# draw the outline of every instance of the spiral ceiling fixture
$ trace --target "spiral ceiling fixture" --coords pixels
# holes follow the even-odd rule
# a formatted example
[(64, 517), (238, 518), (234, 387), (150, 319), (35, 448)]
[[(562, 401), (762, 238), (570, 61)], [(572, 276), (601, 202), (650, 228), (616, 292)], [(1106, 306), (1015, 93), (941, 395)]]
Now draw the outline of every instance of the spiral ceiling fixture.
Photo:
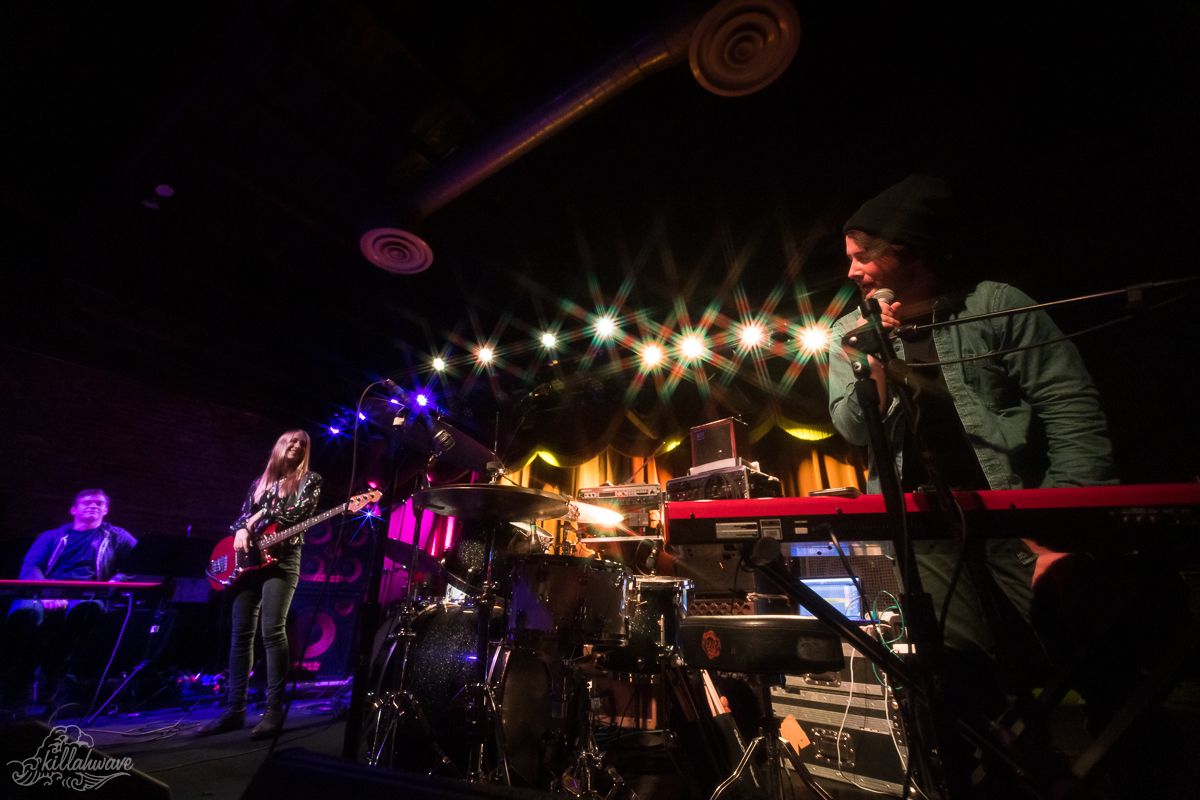
[(429, 245), (417, 235), (403, 229), (388, 227), (381, 227), (366, 231), (360, 238), (359, 246), (362, 253), (371, 263), (384, 270), (395, 274), (406, 275), (413, 275), (424, 271), (430, 267), (433, 261), (433, 252)]
[(756, 92), (773, 82), (789, 66), (797, 51), (800, 35), (800, 22), (795, 8), (786, 0), (723, 0), (703, 15), (692, 36), (689, 49), (689, 61), (694, 78), (709, 91), (722, 96), (741, 96)]

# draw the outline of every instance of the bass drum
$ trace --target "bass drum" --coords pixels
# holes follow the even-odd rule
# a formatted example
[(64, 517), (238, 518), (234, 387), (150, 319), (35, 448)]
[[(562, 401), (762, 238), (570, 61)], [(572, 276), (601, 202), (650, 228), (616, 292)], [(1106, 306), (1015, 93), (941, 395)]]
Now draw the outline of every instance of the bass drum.
[[(421, 610), (411, 622), (413, 638), (403, 687), (399, 686), (403, 648), (400, 617), (388, 621), (376, 635), (374, 667), (367, 702), (362, 761), (369, 764), (452, 777), (465, 777), (468, 772), (468, 685), (475, 680), (478, 609), (453, 603), (439, 603)], [(489, 659), (489, 684), (496, 701), (507, 763), (514, 780), (529, 785), (544, 783), (556, 763), (562, 723), (551, 718), (551, 665), (530, 651), (493, 647)], [(489, 718), (487, 752), (489, 764), (497, 764), (499, 755), (495, 725)]]

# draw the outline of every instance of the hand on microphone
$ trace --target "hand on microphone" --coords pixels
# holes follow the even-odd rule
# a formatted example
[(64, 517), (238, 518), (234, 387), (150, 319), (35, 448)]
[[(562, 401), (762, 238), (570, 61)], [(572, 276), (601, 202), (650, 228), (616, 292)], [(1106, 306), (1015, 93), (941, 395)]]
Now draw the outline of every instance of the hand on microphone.
[[(885, 288), (879, 288), (870, 296), (878, 302), (880, 309), (880, 319), (882, 327), (886, 330), (896, 330), (901, 324), (898, 315), (902, 303), (895, 299), (895, 294), (892, 290)], [(866, 324), (865, 318), (860, 317), (859, 324)]]

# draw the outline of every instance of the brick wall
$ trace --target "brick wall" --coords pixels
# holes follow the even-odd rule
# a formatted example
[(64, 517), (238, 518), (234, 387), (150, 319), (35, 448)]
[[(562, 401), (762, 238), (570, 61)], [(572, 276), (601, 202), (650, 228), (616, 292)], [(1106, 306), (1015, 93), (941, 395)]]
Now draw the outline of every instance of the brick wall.
[(35, 533), (68, 520), (72, 497), (79, 488), (102, 486), (112, 498), (109, 520), (136, 534), (188, 535), (213, 539), (225, 534), (228, 523), (237, 515), (244, 490), (254, 474), (260, 471), (276, 437), (296, 422), (273, 419), (191, 397), (149, 381), (0, 346), (0, 544), (6, 556), (0, 565), (6, 573), (12, 568), (10, 550), (23, 548)]

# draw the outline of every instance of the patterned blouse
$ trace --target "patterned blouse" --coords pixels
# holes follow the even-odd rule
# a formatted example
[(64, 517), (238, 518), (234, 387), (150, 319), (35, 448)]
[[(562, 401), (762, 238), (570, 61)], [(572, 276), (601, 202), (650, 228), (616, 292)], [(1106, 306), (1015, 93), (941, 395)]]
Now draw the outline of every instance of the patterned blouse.
[[(323, 478), (317, 473), (310, 471), (304, 475), (296, 491), (283, 497), (278, 496), (278, 484), (256, 501), (255, 496), (258, 483), (257, 478), (251, 483), (242, 507), (241, 513), (230, 529), (233, 533), (245, 526), (247, 520), (260, 510), (265, 509), (266, 513), (258, 525), (259, 529), (267, 522), (275, 522), (282, 529), (300, 522), (316, 513)], [(300, 545), (304, 543), (302, 534), (278, 546), (290, 544)]]

